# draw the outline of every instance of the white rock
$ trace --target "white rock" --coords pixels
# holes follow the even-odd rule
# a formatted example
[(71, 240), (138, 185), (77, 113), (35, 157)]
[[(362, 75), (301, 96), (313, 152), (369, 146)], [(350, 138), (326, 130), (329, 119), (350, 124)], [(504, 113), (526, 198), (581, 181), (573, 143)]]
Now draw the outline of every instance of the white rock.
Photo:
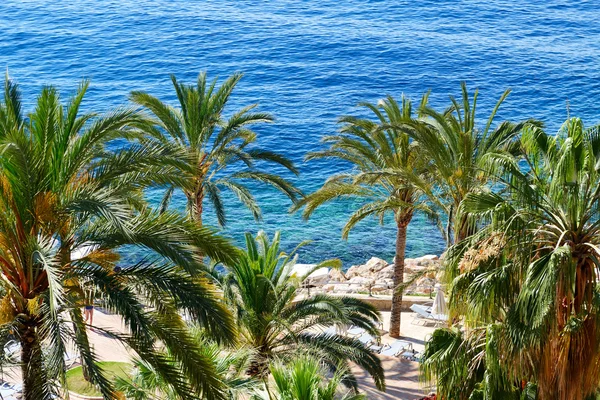
[(366, 269), (370, 272), (378, 272), (384, 268), (388, 266), (388, 264), (386, 261), (376, 257), (372, 257), (365, 265)]
[[(293, 274), (299, 277), (306, 275), (308, 272), (316, 266), (316, 264), (295, 264), (292, 269), (292, 274)], [(325, 279), (329, 280), (329, 269), (324, 267), (318, 269), (314, 271), (308, 276), (307, 280), (313, 280), (317, 281)]]
[(331, 292), (335, 291), (335, 287), (338, 286), (333, 284), (329, 283), (331, 284), (327, 284), (322, 287), (323, 291), (327, 292)]
[(356, 293), (360, 291), (364, 291), (365, 289), (363, 285), (359, 284), (351, 284), (349, 287), (349, 292), (352, 293)]
[(312, 285), (321, 286), (328, 283), (330, 279), (328, 275), (320, 275), (316, 277), (309, 277), (307, 280), (308, 283)]
[(405, 265), (404, 272), (405, 270), (405, 273), (413, 274), (421, 271), (425, 269), (429, 268), (429, 266), (419, 265), (409, 265), (411, 266)]
[(372, 280), (365, 277), (359, 276), (355, 276), (347, 281), (347, 283), (353, 284), (366, 285), (370, 283), (371, 281)]
[(416, 263), (421, 266), (431, 266), (429, 265), (439, 264), (439, 257), (436, 255), (426, 255), (415, 259)]
[(344, 282), (348, 279), (347, 278), (344, 273), (340, 270), (335, 269), (331, 269), (329, 272), (329, 276), (332, 282), (333, 281), (340, 282)]
[(388, 278), (392, 278), (394, 274), (395, 266), (392, 264), (390, 264), (384, 268), (377, 273), (377, 278), (378, 280)]
[(335, 285), (333, 290), (334, 290), (335, 293), (349, 293), (351, 289), (350, 290), (350, 285), (346, 284), (342, 284), (338, 285)]
[(386, 292), (388, 289), (386, 285), (375, 284), (371, 289), (371, 292), (374, 293), (378, 293), (380, 294)]
[(348, 280), (349, 279), (353, 277), (358, 275), (358, 270), (360, 266), (352, 266), (346, 271), (345, 276)]

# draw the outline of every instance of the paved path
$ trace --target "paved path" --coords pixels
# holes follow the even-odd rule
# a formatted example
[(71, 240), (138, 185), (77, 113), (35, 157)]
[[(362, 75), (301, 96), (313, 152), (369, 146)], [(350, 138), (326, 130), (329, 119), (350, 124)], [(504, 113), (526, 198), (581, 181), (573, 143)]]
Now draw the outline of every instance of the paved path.
[[(358, 367), (354, 367), (353, 371), (357, 376), (361, 390), (367, 394), (369, 399), (378, 400), (389, 400), (393, 399), (412, 400), (421, 397), (429, 392), (419, 381), (418, 362), (403, 361), (392, 357), (381, 356), (383, 367), (385, 372), (387, 389), (385, 393), (377, 390), (370, 376)], [(122, 344), (104, 334), (100, 330), (89, 332), (90, 340), (100, 360), (109, 361), (129, 361), (131, 354)], [(411, 342), (416, 351), (422, 351), (425, 337), (433, 331), (434, 327), (416, 325), (412, 324), (414, 314), (407, 312), (403, 312), (401, 329), (402, 339)], [(120, 317), (96, 310), (94, 314), (94, 325), (109, 330), (124, 332), (125, 328)], [(17, 367), (3, 371), (3, 379), (12, 382), (21, 382), (20, 371)], [(384, 321), (384, 329), (389, 329), (390, 312), (382, 313)], [(388, 343), (394, 340), (385, 334), (382, 338), (382, 343)]]
[[(358, 367), (352, 369), (358, 379), (361, 390), (367, 394), (369, 400), (390, 400), (394, 399), (411, 400), (420, 398), (432, 391), (419, 381), (419, 363), (403, 360), (393, 357), (380, 356), (385, 373), (386, 381), (386, 392), (381, 392), (377, 390), (371, 378), (363, 370)], [(414, 314), (409, 312), (403, 312), (401, 320), (401, 339), (412, 343), (414, 349), (418, 352), (423, 351), (425, 338), (435, 330), (435, 327), (429, 326), (416, 325), (412, 324)], [(385, 331), (389, 329), (390, 312), (383, 312), (384, 326)], [(382, 335), (382, 343), (389, 343), (395, 340), (387, 335)]]

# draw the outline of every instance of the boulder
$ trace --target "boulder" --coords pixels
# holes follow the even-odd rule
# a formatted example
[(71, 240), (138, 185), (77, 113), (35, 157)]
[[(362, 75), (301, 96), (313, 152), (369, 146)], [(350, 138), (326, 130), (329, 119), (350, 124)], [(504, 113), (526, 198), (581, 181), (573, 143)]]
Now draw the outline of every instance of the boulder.
[[(330, 280), (329, 275), (329, 268), (319, 268), (311, 273), (307, 278), (305, 283), (309, 285), (320, 286), (326, 283)], [(292, 274), (293, 274), (299, 277), (305, 276), (308, 272), (316, 267), (316, 264), (296, 264), (292, 269)]]
[(322, 288), (324, 292), (331, 292), (335, 291), (335, 287), (338, 285), (332, 284), (331, 283), (323, 286)]
[(365, 269), (372, 273), (374, 272), (378, 272), (388, 266), (388, 264), (386, 261), (376, 257), (372, 257), (365, 265)]
[(345, 282), (347, 279), (346, 275), (340, 270), (336, 269), (331, 269), (329, 272), (329, 276), (331, 281), (341, 282)]
[(352, 266), (346, 271), (345, 276), (348, 280), (349, 279), (353, 277), (358, 275), (358, 271), (360, 266)]
[(422, 266), (429, 266), (438, 265), (439, 263), (439, 257), (436, 255), (426, 255), (421, 257), (414, 259), (417, 265)]
[(363, 285), (359, 284), (351, 284), (348, 289), (349, 293), (356, 293), (367, 290)]
[(355, 293), (359, 291), (361, 287), (361, 285), (353, 284), (346, 284), (344, 283), (340, 285), (335, 285), (334, 293), (343, 293), (341, 294)]
[(352, 284), (356, 284), (365, 286), (369, 284), (372, 280), (368, 278), (360, 276), (355, 276), (347, 281), (347, 283)]
[(416, 281), (417, 290), (422, 292), (423, 293), (430, 293), (432, 292), (437, 281), (428, 277), (423, 277), (419, 279)]
[(418, 261), (417, 263), (416, 259), (410, 258), (405, 258), (405, 267), (410, 266), (414, 266), (418, 265)]
[(350, 279), (357, 276), (364, 277), (376, 277), (378, 272), (388, 266), (388, 264), (386, 261), (376, 257), (373, 257), (367, 261), (367, 263), (363, 265), (355, 266), (350, 267), (346, 273), (346, 278)]
[(371, 293), (376, 294), (383, 294), (389, 290), (387, 286), (388, 285), (376, 284), (371, 289)]
[(321, 286), (327, 284), (330, 280), (330, 279), (328, 275), (319, 275), (315, 277), (312, 277), (312, 276), (307, 279), (307, 283), (314, 286)]
[(389, 265), (382, 269), (377, 273), (376, 278), (379, 280), (388, 278), (392, 278), (394, 274), (394, 270), (395, 268), (394, 264), (389, 264)]

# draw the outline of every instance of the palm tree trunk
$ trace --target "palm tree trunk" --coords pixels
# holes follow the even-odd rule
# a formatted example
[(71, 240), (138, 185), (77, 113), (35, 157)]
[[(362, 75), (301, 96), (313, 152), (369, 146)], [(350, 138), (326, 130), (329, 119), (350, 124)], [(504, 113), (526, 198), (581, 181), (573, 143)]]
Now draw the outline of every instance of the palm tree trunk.
[(37, 335), (35, 323), (30, 319), (20, 333), (21, 353), (21, 366), (23, 385), (23, 400), (37, 400), (43, 398), (43, 388), (47, 380), (45, 374), (42, 362), (42, 351), (38, 335)]
[(203, 204), (204, 194), (202, 189), (192, 192), (186, 192), (187, 202), (187, 206), (190, 220), (198, 224), (198, 226), (202, 226), (203, 222), (202, 218), (203, 210)]
[[(466, 215), (455, 215), (454, 218), (457, 224), (455, 228), (455, 240), (454, 244), (458, 243), (462, 241), (472, 235), (476, 232), (476, 226), (473, 225)], [(458, 210), (459, 204), (453, 209)]]
[(398, 290), (398, 288), (404, 281), (405, 254), (407, 231), (408, 225), (412, 216), (412, 212), (409, 217), (400, 218), (402, 217), (397, 218), (397, 230), (396, 247), (394, 263), (394, 273), (393, 282), (394, 290), (392, 296), (391, 316), (389, 333), (391, 337), (400, 338), (401, 315), (402, 299), (403, 295), (402, 290)]
[(197, 226), (202, 226), (203, 222), (202, 218), (203, 210), (203, 205), (204, 193), (202, 189), (201, 189), (196, 192), (196, 194), (194, 200), (194, 209), (193, 220), (199, 225)]

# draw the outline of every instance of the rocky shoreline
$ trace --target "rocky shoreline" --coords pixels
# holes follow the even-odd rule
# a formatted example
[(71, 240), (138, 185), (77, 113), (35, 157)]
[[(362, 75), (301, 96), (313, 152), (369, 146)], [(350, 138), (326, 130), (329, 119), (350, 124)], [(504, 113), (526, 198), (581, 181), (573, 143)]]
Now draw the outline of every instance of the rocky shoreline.
[[(394, 288), (393, 282), (394, 264), (374, 256), (364, 264), (350, 267), (345, 273), (339, 270), (323, 268), (314, 272), (304, 283), (304, 287), (312, 293), (355, 294), (380, 295), (391, 295)], [(437, 255), (427, 255), (417, 258), (405, 258), (405, 268), (404, 281), (407, 282), (412, 279), (418, 274), (419, 278), (406, 288), (404, 294), (429, 294), (433, 292), (438, 281), (438, 277), (441, 266), (440, 259)], [(298, 264), (299, 269), (311, 267), (304, 264)]]

